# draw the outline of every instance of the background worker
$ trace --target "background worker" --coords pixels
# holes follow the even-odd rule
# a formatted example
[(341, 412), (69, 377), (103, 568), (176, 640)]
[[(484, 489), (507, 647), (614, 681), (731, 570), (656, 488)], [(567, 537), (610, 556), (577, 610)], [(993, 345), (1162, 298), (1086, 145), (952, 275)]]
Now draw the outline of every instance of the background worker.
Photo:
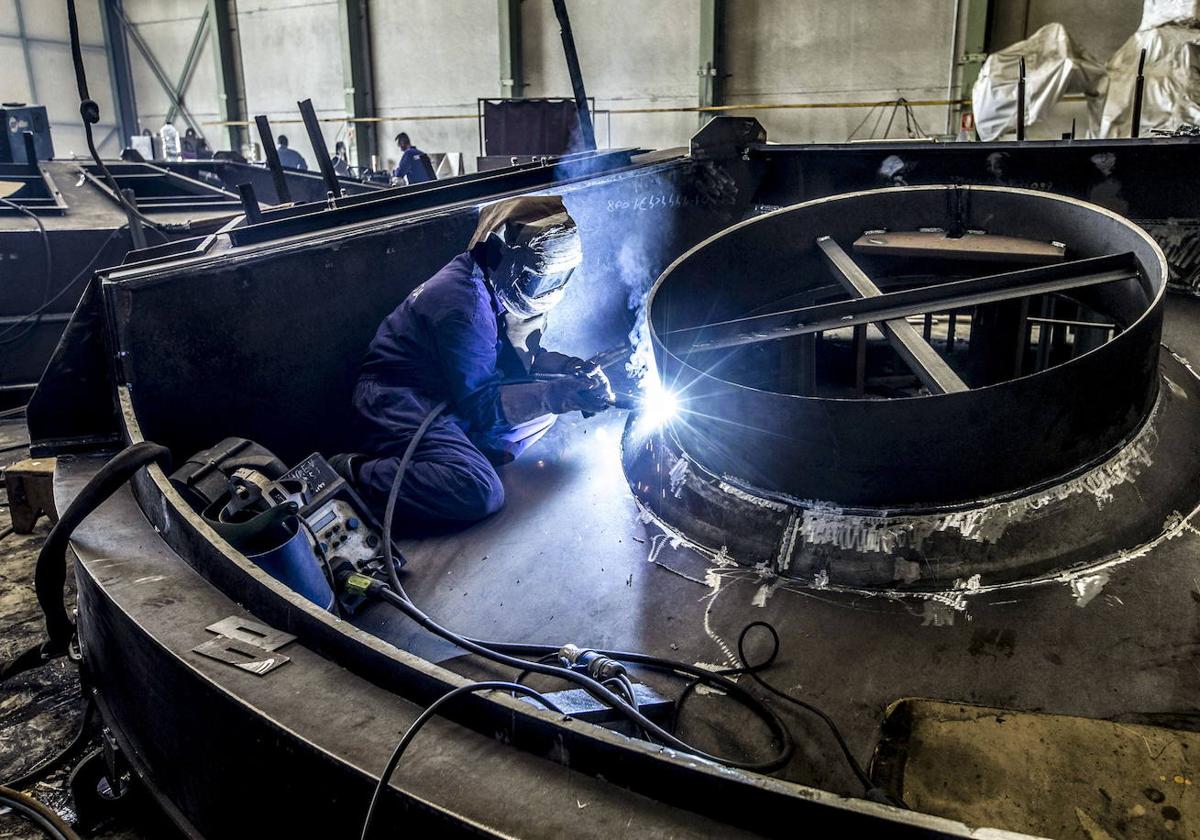
[(395, 140), (401, 151), (401, 157), (393, 173), (393, 179), (398, 182), (403, 180), (410, 185), (435, 180), (435, 175), (433, 167), (428, 155), (412, 145), (409, 137), (406, 133), (402, 132), (396, 135)]
[(287, 136), (283, 135), (279, 135), (277, 139), (277, 152), (280, 162), (283, 167), (304, 171), (308, 168), (304, 157), (299, 153), (289, 147), (289, 142)]

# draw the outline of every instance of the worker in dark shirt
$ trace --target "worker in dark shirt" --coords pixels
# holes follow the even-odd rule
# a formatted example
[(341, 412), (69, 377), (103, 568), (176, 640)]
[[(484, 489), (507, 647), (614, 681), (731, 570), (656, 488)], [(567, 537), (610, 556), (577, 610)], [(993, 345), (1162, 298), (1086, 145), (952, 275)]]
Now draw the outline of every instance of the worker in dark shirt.
[(277, 139), (277, 152), (280, 162), (283, 167), (304, 171), (307, 171), (307, 165), (305, 160), (301, 154), (289, 148), (289, 143), (288, 138), (284, 135), (279, 135)]
[(406, 133), (402, 132), (394, 137), (402, 152), (401, 157), (393, 173), (395, 181), (405, 180), (410, 185), (434, 180), (435, 176), (432, 165), (427, 154), (412, 145), (409, 137)]
[[(559, 415), (575, 410), (591, 414), (607, 409), (613, 395), (604, 372), (593, 362), (548, 350), (540, 346), (547, 313), (564, 297), (567, 283), (582, 261), (581, 237), (560, 196), (525, 196), (495, 203), (481, 210), (478, 228), (466, 249), (414, 291), (381, 323), (365, 357), (353, 398), (361, 454), (336, 454), (330, 463), (359, 489), (381, 519), (403, 455), (418, 429), (424, 429), (396, 498), (396, 529), (404, 534), (428, 527), (463, 526), (496, 512), (504, 503), (504, 488), (494, 466), (511, 462), (546, 433)], [(451, 406), (424, 428), (433, 408), (445, 400)]]

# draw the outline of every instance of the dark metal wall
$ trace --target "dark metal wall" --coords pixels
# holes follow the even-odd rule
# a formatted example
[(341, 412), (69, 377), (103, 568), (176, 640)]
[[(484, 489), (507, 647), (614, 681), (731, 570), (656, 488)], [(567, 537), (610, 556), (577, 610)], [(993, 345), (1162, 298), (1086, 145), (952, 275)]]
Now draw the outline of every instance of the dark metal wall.
[[(173, 272), (168, 265), (144, 279), (132, 279), (107, 286), (107, 303), (123, 365), (117, 376), (131, 383), (135, 408), (145, 436), (188, 454), (230, 433), (262, 441), (286, 460), (299, 458), (315, 449), (331, 452), (354, 446), (348, 404), (360, 359), (380, 320), (412, 290), (464, 249), (477, 219), (474, 205), (383, 225), (352, 235), (313, 236), (303, 243), (258, 246)], [(712, 170), (689, 161), (680, 160), (593, 179), (559, 189), (584, 233), (585, 265), (562, 306), (554, 312), (546, 341), (566, 352), (589, 355), (624, 342), (635, 315), (630, 308), (668, 263), (687, 247), (745, 215), (752, 191), (747, 184), (722, 183), (723, 192), (708, 188)]]
[[(1158, 252), (1142, 232), (1120, 219), (1069, 200), (1001, 190), (965, 190), (966, 225), (1012, 236), (1065, 241), (1073, 258), (1133, 251), (1141, 265), (1145, 282), (1125, 281), (1097, 294), (1096, 305), (1131, 326), (1114, 341), (1058, 367), (1005, 383), (946, 395), (885, 400), (826, 399), (783, 395), (742, 383), (732, 372), (779, 364), (777, 355), (737, 360), (760, 350), (702, 353), (697, 360), (675, 355), (656, 343), (655, 354), (665, 383), (686, 394), (686, 412), (672, 423), (670, 431), (686, 452), (713, 473), (795, 498), (825, 500), (851, 506), (877, 507), (949, 504), (1027, 489), (1095, 461), (1130, 435), (1146, 416), (1157, 393), (1156, 363), (1161, 326), (1163, 283)], [(831, 276), (814, 244), (819, 235), (850, 243), (866, 230), (947, 226), (952, 190), (916, 188), (837, 197), (758, 218), (715, 238), (674, 265), (654, 293), (650, 313), (657, 340), (665, 330), (752, 312), (796, 291), (828, 285)], [(716, 310), (713, 302), (737, 302), (736, 310)]]
[(891, 186), (963, 183), (1028, 188), (1061, 194), (1091, 202), (1133, 219), (1152, 234), (1164, 248), (1171, 264), (1173, 284), (1193, 291), (1200, 287), (1200, 257), (1195, 246), (1200, 228), (1200, 138), (1179, 137), (1113, 141), (1048, 141), (977, 143), (879, 143), (752, 147), (750, 155), (768, 166), (757, 203), (775, 207), (841, 193)]

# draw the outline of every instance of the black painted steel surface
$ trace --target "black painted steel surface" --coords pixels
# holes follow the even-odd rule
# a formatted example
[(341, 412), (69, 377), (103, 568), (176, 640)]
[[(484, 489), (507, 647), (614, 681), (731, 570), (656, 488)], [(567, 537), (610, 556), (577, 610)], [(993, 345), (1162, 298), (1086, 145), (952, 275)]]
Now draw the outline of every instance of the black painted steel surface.
[[(872, 508), (945, 505), (1016, 492), (1061, 477), (1096, 461), (1130, 436), (1146, 417), (1156, 394), (1155, 364), (1160, 333), (1166, 268), (1161, 252), (1144, 231), (1114, 214), (1069, 198), (1002, 188), (915, 187), (873, 191), (813, 201), (746, 221), (705, 241), (675, 262), (658, 281), (648, 303), (655, 355), (665, 386), (681, 395), (685, 411), (670, 424), (670, 433), (687, 454), (719, 477), (793, 498)], [(961, 393), (882, 400), (845, 399), (778, 393), (763, 389), (746, 371), (781, 363), (759, 347), (695, 354), (663, 342), (666, 331), (778, 308), (777, 301), (808, 290), (818, 295), (833, 282), (815, 244), (818, 237), (829, 236), (848, 245), (868, 230), (949, 227), (954, 206), (963, 208), (965, 227), (1032, 239), (1066, 242), (1072, 258), (1133, 251), (1143, 278), (1098, 286), (1079, 293), (1124, 328), (1113, 341), (1058, 366), (1030, 375)]]
[(1200, 235), (1200, 208), (1195, 197), (1200, 193), (1200, 137), (1159, 137), (1139, 139), (937, 143), (925, 141), (790, 145), (749, 145), (747, 156), (768, 168), (758, 200), (761, 206), (778, 206), (849, 192), (893, 186), (945, 184), (972, 184), (1025, 188), (1057, 193), (1097, 204), (1137, 222), (1154, 236), (1169, 257), (1172, 285), (1194, 292), (1200, 287), (1200, 257), (1194, 244)]

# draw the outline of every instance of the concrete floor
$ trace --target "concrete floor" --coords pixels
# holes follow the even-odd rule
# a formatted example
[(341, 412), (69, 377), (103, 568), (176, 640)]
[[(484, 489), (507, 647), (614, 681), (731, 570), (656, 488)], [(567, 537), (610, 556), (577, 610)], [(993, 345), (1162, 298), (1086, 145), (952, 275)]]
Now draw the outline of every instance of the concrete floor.
[[(1111, 569), (1089, 598), (1067, 583), (977, 593), (955, 608), (935, 600), (888, 600), (868, 595), (809, 590), (763, 578), (748, 570), (720, 568), (648, 535), (629, 496), (616, 452), (623, 418), (612, 413), (587, 421), (569, 418), (504, 476), (510, 502), (500, 515), (459, 535), (406, 544), (406, 585), (414, 598), (445, 624), (480, 637), (640, 649), (694, 662), (730, 664), (739, 630), (750, 620), (770, 620), (780, 631), (784, 648), (770, 681), (824, 708), (838, 721), (859, 759), (869, 760), (887, 704), (915, 696), (1110, 719), (1128, 723), (1161, 722), (1188, 729), (1197, 727), (1200, 672), (1193, 661), (1200, 637), (1200, 533), (1191, 527), (1186, 507), (1171, 536), (1137, 559)], [(71, 737), (79, 709), (75, 679), (67, 666), (59, 664), (19, 679), (1, 704), (0, 774), (9, 777)], [(42, 627), (30, 585), (33, 558), (47, 527), (42, 523), (37, 534), (0, 543), (0, 627), (0, 656), (8, 657), (37, 639)], [(858, 793), (827, 732), (809, 717), (787, 712), (801, 749), (785, 775), (831, 791)], [(689, 699), (682, 736), (715, 751), (761, 746), (721, 697), (702, 694)], [(358, 624), (466, 673), (479, 667), (387, 614), (366, 612)], [(1184, 357), (1200, 360), (1200, 301), (1171, 299), (1163, 342)], [(65, 810), (70, 807), (59, 780), (37, 788), (36, 795)], [(0, 815), (0, 837), (37, 836), (12, 826)], [(19, 424), (3, 424), (0, 445), (24, 433)], [(1196, 828), (1177, 824), (1173, 836), (1200, 836)], [(118, 837), (157, 836), (125, 826)], [(1199, 443), (1186, 442), (1175, 451), (1194, 455)]]
[[(83, 709), (76, 666), (61, 658), (47, 666), (15, 677), (0, 693), (0, 780), (20, 775), (63, 748), (75, 736)], [(33, 589), (33, 570), (39, 550), (50, 529), (49, 521), (42, 517), (31, 535), (10, 534), (0, 544), (0, 661), (6, 661), (44, 638), (44, 623)], [(55, 809), (67, 820), (73, 820), (76, 811), (66, 783), (72, 765), (68, 764), (26, 791)], [(94, 836), (111, 840), (165, 837), (159, 815), (146, 807), (130, 819), (128, 825), (114, 824)], [(44, 836), (21, 818), (0, 813), (0, 839), (33, 840)], [(28, 440), (23, 420), (0, 421), (0, 449)], [(0, 466), (6, 466), (28, 456), (25, 448), (0, 454)], [(0, 506), (0, 531), (11, 524), (6, 495)], [(74, 576), (68, 575), (68, 598), (74, 598)], [(100, 746), (97, 738), (84, 750), (88, 752)]]

